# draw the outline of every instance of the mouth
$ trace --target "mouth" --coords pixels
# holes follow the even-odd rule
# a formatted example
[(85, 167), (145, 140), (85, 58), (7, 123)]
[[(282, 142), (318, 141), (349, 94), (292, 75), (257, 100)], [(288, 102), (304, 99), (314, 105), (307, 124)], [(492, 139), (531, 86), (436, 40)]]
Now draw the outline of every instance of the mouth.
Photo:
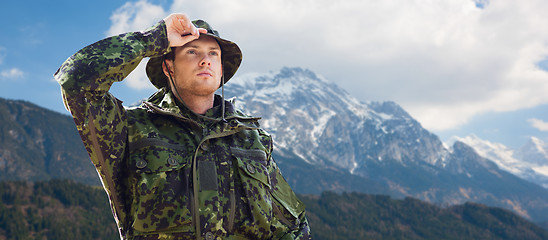
[(206, 71), (202, 71), (198, 73), (197, 76), (206, 77), (211, 77), (214, 75), (210, 72)]

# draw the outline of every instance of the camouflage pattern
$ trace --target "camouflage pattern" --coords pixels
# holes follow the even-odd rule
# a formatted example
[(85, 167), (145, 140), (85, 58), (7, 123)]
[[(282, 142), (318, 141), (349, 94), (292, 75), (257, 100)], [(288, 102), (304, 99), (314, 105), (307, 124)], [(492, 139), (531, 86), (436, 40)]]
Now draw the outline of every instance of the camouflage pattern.
[(133, 70), (144, 57), (157, 57), (166, 54), (169, 50), (164, 22), (162, 21), (144, 32), (133, 32), (107, 38), (84, 48), (66, 60), (54, 75), (61, 85), (64, 102), (73, 117), (84, 144), (108, 194), (115, 219), (122, 239), (309, 239), (309, 228), (303, 203), (297, 198), (284, 178), (272, 157), (272, 138), (265, 131), (259, 128), (258, 119), (244, 115), (229, 102), (225, 102), (226, 121), (220, 118), (222, 97), (215, 96), (215, 106), (203, 115), (195, 114), (185, 107), (178, 105), (172, 93), (165, 88), (161, 88), (145, 102), (136, 108), (125, 109), (120, 101), (107, 91), (114, 82), (121, 81)]
[[(219, 33), (215, 30), (206, 22), (202, 20), (194, 20), (193, 23), (197, 28), (203, 28), (207, 30), (205, 34), (214, 38), (220, 46), (222, 53), (221, 53), (224, 78), (224, 83), (228, 82), (236, 72), (240, 65), (242, 60), (242, 53), (239, 47), (234, 43), (220, 37)], [(152, 57), (148, 62), (146, 68), (147, 75), (154, 86), (158, 89), (169, 86), (168, 79), (165, 75), (161, 67), (165, 56)]]

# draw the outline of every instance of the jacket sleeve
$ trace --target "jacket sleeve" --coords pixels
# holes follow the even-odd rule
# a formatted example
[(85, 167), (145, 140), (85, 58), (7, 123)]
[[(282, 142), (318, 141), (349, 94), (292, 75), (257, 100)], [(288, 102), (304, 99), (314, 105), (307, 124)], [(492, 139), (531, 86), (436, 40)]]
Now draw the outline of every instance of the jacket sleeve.
[(267, 141), (268, 151), (268, 170), (272, 184), (271, 193), (275, 200), (273, 203), (274, 207), (274, 215), (288, 226), (290, 230), (280, 239), (284, 240), (295, 239), (306, 240), (311, 239), (309, 223), (306, 217), (305, 205), (296, 195), (291, 188), (289, 184), (283, 176), (272, 155), (273, 149), (272, 138), (262, 130), (260, 130), (265, 135), (269, 136)]
[(307, 218), (306, 217), (304, 211), (300, 217), (300, 223), (297, 229), (294, 231), (292, 233), (291, 239), (308, 240), (312, 238), (310, 231), (310, 229)]
[(127, 145), (127, 117), (121, 101), (112, 96), (108, 91), (114, 82), (121, 81), (135, 68), (144, 57), (161, 56), (169, 50), (165, 27), (165, 23), (162, 21), (143, 32), (131, 32), (103, 39), (82, 49), (67, 59), (56, 72), (54, 76), (61, 86), (62, 96), (66, 107), (72, 115), (86, 149), (100, 177), (111, 202), (111, 206), (121, 234), (124, 234), (128, 226), (126, 226), (127, 208), (125, 201), (126, 194), (125, 179), (127, 166), (125, 162)]
[(279, 212), (275, 211), (275, 215), (289, 226), (290, 226), (290, 231), (280, 239), (295, 239), (306, 240), (311, 239), (309, 223), (306, 217), (305, 205), (298, 198), (292, 190), (274, 162), (274, 169), (275, 180), (273, 180), (274, 185), (272, 189), (272, 194), (276, 201), (272, 204), (280, 204), (281, 206), (277, 207)]

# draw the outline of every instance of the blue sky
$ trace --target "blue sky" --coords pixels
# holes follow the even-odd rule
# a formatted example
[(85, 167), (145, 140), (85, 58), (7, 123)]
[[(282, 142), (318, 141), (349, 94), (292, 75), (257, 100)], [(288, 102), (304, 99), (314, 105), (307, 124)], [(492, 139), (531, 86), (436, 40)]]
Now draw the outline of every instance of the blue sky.
[(0, 8), (0, 21), (4, 24), (0, 26), (0, 69), (0, 82), (3, 86), (0, 90), (0, 97), (12, 99), (23, 99), (53, 110), (66, 113), (60, 99), (59, 85), (53, 79), (53, 74), (63, 61), (79, 49), (91, 43), (104, 37), (111, 23), (109, 18), (113, 11), (125, 3), (121, 1), (55, 1), (4, 1)]
[[(481, 138), (519, 148), (532, 135), (548, 142), (548, 32), (539, 27), (548, 23), (548, 2), (541, 0), (475, 0), (448, 0), (442, 1), (408, 0), (379, 1), (375, 0), (348, 0), (344, 1), (320, 0), (301, 1), (287, 0), (221, 0), (199, 1), (182, 0), (100, 1), (34, 1), (5, 1), (0, 8), (0, 80), (0, 98), (26, 100), (55, 111), (66, 113), (61, 102), (59, 88), (52, 75), (62, 62), (80, 48), (113, 34), (145, 29), (172, 12), (185, 12), (192, 18), (204, 18), (220, 31), (221, 35), (238, 43), (244, 52), (244, 62), (236, 77), (251, 72), (277, 71), (283, 66), (307, 68), (344, 88), (352, 95), (362, 101), (396, 101), (426, 128), (446, 140), (455, 135), (461, 137), (474, 134)], [(150, 95), (154, 90), (144, 77), (143, 69), (137, 69), (125, 83), (115, 85), (113, 93), (129, 104)]]

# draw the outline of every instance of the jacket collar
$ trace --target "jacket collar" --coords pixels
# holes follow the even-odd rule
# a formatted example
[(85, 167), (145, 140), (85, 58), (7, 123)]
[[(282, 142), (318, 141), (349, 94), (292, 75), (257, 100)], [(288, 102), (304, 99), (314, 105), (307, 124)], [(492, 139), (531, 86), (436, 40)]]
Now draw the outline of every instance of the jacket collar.
[[(222, 121), (221, 110), (221, 101), (224, 101), (221, 96), (215, 94), (214, 107), (210, 109), (203, 115), (197, 114), (191, 110), (182, 103), (176, 100), (172, 92), (167, 90), (167, 88), (161, 88), (144, 102), (143, 105), (149, 110), (160, 114), (171, 115), (183, 120), (193, 122), (199, 125), (209, 125), (213, 123)], [(251, 117), (244, 114), (240, 111), (236, 111), (231, 101), (225, 101), (225, 120), (235, 119), (239, 122), (257, 122), (261, 117)]]

